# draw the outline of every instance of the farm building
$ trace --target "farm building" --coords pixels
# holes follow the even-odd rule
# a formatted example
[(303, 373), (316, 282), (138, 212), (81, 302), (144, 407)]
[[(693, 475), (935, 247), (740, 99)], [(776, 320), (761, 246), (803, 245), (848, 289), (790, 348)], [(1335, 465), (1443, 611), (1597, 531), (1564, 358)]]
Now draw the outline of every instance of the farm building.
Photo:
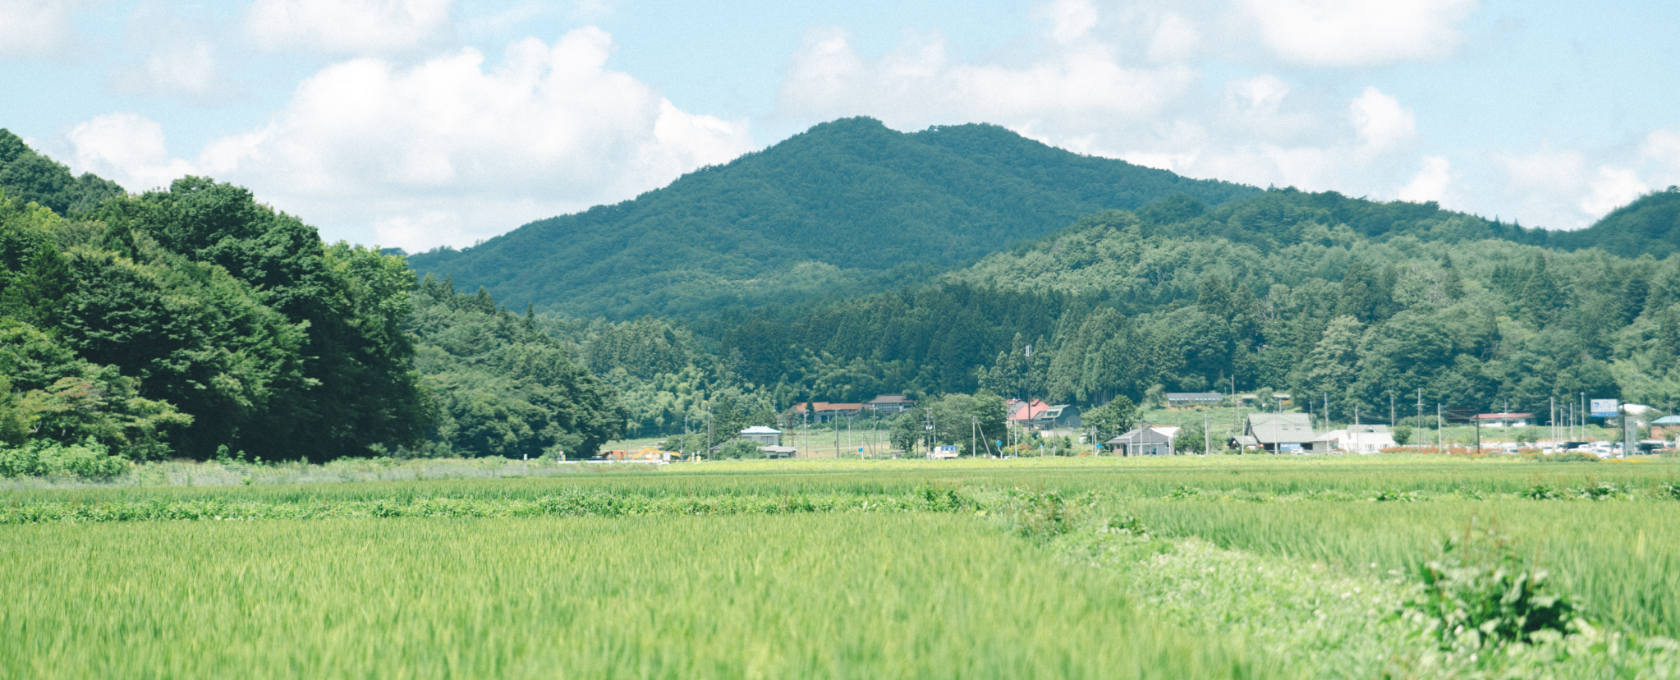
[(1330, 442), (1332, 448), (1360, 454), (1371, 454), (1378, 453), (1384, 449), (1397, 446), (1387, 425), (1354, 425), (1343, 429), (1334, 430), (1316, 438)]
[(1277, 414), (1262, 414), (1248, 414), (1242, 435), (1236, 438), (1236, 443), (1243, 448), (1259, 448), (1271, 453), (1288, 452), (1320, 452), (1330, 450), (1333, 445), (1331, 441), (1313, 434), (1310, 415), (1297, 413)]
[(1172, 407), (1197, 406), (1215, 406), (1222, 402), (1224, 398), (1222, 394), (1214, 392), (1174, 393), (1170, 392), (1166, 394), (1167, 404)]
[(1650, 436), (1656, 438), (1669, 439), (1680, 433), (1680, 416), (1671, 415), (1655, 419), (1651, 423)]

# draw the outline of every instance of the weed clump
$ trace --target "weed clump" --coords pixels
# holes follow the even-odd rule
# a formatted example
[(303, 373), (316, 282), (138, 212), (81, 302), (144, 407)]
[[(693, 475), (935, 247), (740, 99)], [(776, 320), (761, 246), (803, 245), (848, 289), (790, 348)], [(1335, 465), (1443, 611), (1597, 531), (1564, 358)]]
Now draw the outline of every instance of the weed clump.
[(1526, 566), (1505, 537), (1490, 528), (1478, 530), (1472, 526), (1463, 537), (1446, 540), (1439, 556), (1416, 567), (1419, 584), (1405, 604), (1410, 611), (1424, 620), (1427, 634), (1436, 639), (1444, 650), (1470, 652), (1517, 643), (1533, 643), (1542, 638), (1555, 639), (1567, 635), (1578, 617), (1576, 606), (1565, 597), (1550, 591), (1547, 571)]
[(1017, 490), (1008, 506), (1009, 516), (1016, 533), (1022, 537), (1046, 542), (1070, 531), (1074, 528), (1073, 513), (1059, 490)]

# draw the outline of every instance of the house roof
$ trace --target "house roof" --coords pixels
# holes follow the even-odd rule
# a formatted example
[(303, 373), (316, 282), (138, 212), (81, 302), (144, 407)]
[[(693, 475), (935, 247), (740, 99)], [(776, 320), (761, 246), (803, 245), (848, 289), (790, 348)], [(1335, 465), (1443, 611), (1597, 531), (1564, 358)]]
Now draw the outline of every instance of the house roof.
[(1168, 392), (1165, 397), (1170, 401), (1196, 401), (1209, 400), (1216, 401), (1221, 400), (1225, 397), (1221, 393), (1206, 392), (1184, 393), (1178, 393)]
[(1044, 401), (1034, 400), (1029, 404), (1018, 400), (1012, 400), (1008, 406), (1010, 420), (1029, 420), (1037, 417), (1050, 408)]
[(1480, 414), (1474, 417), (1481, 420), (1515, 420), (1532, 418), (1534, 414), (1528, 413), (1491, 413), (1487, 414)]
[(1034, 419), (1057, 419), (1062, 417), (1066, 409), (1070, 408), (1070, 405), (1064, 404), (1050, 406), (1042, 413)]
[(740, 431), (740, 434), (744, 435), (763, 434), (782, 434), (779, 430), (764, 426), (753, 426)]
[(1148, 427), (1134, 429), (1105, 442), (1105, 444), (1165, 444), (1170, 442), (1178, 428), (1168, 428)]
[(1675, 415), (1671, 415), (1655, 419), (1651, 424), (1656, 425), (1662, 425), (1666, 426), (1671, 425), (1680, 425), (1680, 416)]
[(900, 394), (885, 394), (877, 396), (868, 402), (870, 404), (880, 405), (881, 404), (906, 403), (911, 403), (911, 400), (906, 395)]
[[(813, 412), (852, 411), (857, 411), (862, 409), (863, 405), (858, 403), (839, 403), (821, 402), (811, 402)], [(799, 413), (804, 411), (806, 406), (805, 402), (795, 403), (790, 410), (795, 413)]]
[(1311, 424), (1311, 418), (1308, 414), (1292, 413), (1283, 414), (1250, 414), (1247, 418), (1245, 434), (1264, 444), (1289, 443), (1300, 443), (1314, 440)]
[(1363, 434), (1367, 433), (1380, 434), (1385, 434), (1389, 433), (1389, 428), (1387, 425), (1375, 424), (1367, 424), (1365, 425), (1353, 425), (1346, 428), (1349, 432), (1355, 432)]

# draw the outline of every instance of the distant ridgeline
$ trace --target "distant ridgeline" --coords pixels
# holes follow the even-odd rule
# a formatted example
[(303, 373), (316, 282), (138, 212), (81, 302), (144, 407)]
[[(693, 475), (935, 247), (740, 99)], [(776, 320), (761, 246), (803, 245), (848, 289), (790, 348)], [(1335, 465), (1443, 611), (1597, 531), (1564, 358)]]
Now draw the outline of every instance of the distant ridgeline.
[(9, 197), (26, 203), (33, 202), (48, 208), (61, 215), (74, 215), (88, 212), (107, 199), (125, 195), (124, 190), (115, 183), (88, 173), (76, 177), (67, 167), (33, 151), (19, 138), (7, 130), (0, 128), (0, 185)]
[(823, 124), (763, 151), (686, 175), (668, 186), (622, 203), (536, 222), (466, 250), (441, 249), (408, 258), (417, 271), (450, 277), (465, 290), (485, 286), (508, 304), (573, 315), (631, 318), (647, 314), (687, 314), (739, 304), (792, 301), (884, 290), (929, 279), (948, 268), (964, 266), (1007, 245), (1048, 235), (1084, 215), (1106, 209), (1136, 209), (1166, 196), (1182, 194), (1213, 206), (1260, 193), (1259, 189), (1225, 182), (1194, 180), (1116, 160), (1084, 156), (1044, 145), (990, 124), (938, 127), (911, 134), (894, 132), (871, 118), (851, 118)]
[[(697, 415), (691, 394), (712, 394), (748, 413), (805, 399), (855, 403), (885, 392), (930, 395), (988, 390), (1007, 396), (1044, 398), (1054, 403), (1098, 404), (1120, 395), (1143, 401), (1151, 392), (1270, 388), (1329, 403), (1333, 418), (1351, 420), (1355, 409), (1386, 421), (1392, 396), (1400, 416), (1419, 398), (1461, 408), (1547, 412), (1553, 397), (1565, 405), (1581, 393), (1660, 406), (1680, 404), (1680, 258), (1622, 257), (1602, 252), (1545, 247), (1555, 235), (1418, 204), (1371, 201), (1277, 189), (1211, 208), (1191, 198), (1169, 197), (1135, 210), (1097, 212), (1052, 235), (1018, 244), (925, 284), (874, 294), (622, 323), (573, 321), (553, 325), (597, 373), (622, 390), (633, 421), (642, 432), (668, 431)], [(1661, 193), (1641, 200), (1646, 205), (1670, 200)]]

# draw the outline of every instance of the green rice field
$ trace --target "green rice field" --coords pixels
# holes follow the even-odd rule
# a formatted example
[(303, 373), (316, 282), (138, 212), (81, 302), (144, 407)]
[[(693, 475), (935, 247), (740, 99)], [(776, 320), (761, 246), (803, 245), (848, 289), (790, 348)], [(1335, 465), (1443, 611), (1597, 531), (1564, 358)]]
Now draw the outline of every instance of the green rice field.
[[(1369, 457), (1203, 457), (950, 461), (767, 461), (646, 466), (586, 466), (533, 477), (232, 486), (138, 485), (0, 491), (0, 677), (846, 677), (1680, 677), (1680, 459), (1593, 462), (1385, 455)], [(1443, 557), (1443, 540), (1490, 535), (1526, 574), (1546, 570), (1545, 586), (1574, 605), (1579, 620), (1555, 636), (1472, 650), (1439, 642), (1418, 612), (1421, 565)]]

